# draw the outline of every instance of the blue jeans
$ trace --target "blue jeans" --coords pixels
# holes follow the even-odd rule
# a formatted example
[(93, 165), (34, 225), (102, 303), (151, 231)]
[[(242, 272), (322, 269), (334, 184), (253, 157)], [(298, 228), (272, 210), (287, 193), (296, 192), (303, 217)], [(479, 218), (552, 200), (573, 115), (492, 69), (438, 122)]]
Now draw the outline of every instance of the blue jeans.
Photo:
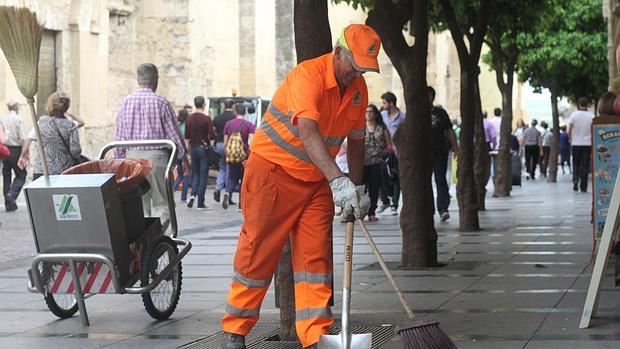
[(226, 185), (226, 190), (228, 193), (239, 192), (238, 187), (242, 179), (243, 175), (243, 164), (228, 164), (228, 175)]
[(181, 200), (185, 201), (187, 199), (187, 195), (188, 189), (190, 185), (190, 175), (185, 175), (184, 170), (182, 164), (182, 160), (178, 159), (180, 160), (177, 160), (177, 164), (176, 168), (177, 170), (178, 176), (174, 183), (173, 188), (176, 191), (180, 183), (183, 182), (183, 186), (181, 192)]
[(225, 160), (225, 156), (224, 143), (220, 142), (216, 144), (216, 149), (217, 153), (221, 155), (219, 163), (219, 168), (218, 175), (216, 180), (215, 191), (219, 191), (223, 189), (226, 185), (228, 166)]
[(437, 210), (440, 215), (444, 212), (448, 212), (448, 208), (450, 204), (449, 185), (446, 178), (447, 165), (448, 157), (448, 153), (444, 154), (433, 154), (433, 160), (432, 167), (436, 185), (437, 189), (437, 198), (436, 200)]
[(203, 145), (193, 148), (191, 148), (190, 153), (192, 161), (191, 171), (192, 173), (192, 195), (198, 198), (198, 207), (204, 207), (205, 198), (205, 194), (208, 178), (208, 159)]

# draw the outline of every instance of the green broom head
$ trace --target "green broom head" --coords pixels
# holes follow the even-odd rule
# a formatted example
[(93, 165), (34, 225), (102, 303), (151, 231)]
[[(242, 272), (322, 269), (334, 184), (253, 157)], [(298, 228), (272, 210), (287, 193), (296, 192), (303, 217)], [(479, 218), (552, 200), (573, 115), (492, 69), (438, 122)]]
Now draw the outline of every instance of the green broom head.
[(38, 88), (38, 68), (39, 54), (43, 30), (43, 24), (39, 22), (35, 13), (26, 8), (19, 8), (11, 6), (0, 6), (0, 46), (6, 58), (15, 78), (18, 87), (20, 91), (26, 98), (31, 99), (36, 95)]

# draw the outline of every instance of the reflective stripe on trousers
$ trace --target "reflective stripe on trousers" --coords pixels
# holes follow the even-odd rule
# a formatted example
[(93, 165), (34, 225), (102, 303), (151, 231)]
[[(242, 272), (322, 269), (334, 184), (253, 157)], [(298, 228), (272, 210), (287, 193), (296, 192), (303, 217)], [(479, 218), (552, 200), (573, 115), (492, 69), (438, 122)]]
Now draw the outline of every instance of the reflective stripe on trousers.
[(331, 234), (331, 225), (333, 217), (333, 203), (331, 191), (326, 181), (314, 182), (304, 182), (291, 177), (280, 167), (252, 153), (247, 163), (242, 187), (244, 223), (242, 227), (234, 260), (235, 271), (222, 324), (223, 331), (246, 335), (258, 320), (261, 305), (279, 260), (281, 249), (290, 235), (292, 246), (292, 260), (295, 284), (296, 328), (304, 348), (317, 342), (321, 334), (326, 334), (333, 321), (328, 304), (331, 294), (332, 267)]

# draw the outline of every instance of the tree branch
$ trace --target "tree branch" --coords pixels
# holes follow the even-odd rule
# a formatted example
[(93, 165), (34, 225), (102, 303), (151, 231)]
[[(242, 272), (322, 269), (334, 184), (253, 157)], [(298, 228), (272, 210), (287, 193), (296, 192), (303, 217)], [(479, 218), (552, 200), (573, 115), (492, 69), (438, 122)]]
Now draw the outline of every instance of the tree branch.
[(453, 38), (457, 51), (461, 65), (465, 64), (469, 59), (469, 53), (466, 45), (463, 38), (464, 34), (461, 29), (458, 23), (455, 12), (450, 0), (438, 0), (443, 10), (446, 17), (446, 22)]
[(471, 42), (470, 51), (473, 61), (474, 62), (478, 62), (483, 42), (488, 28), (488, 24), (489, 0), (480, 0), (480, 3), (477, 15), (476, 23), (474, 27), (473, 37), (473, 41)]
[(408, 45), (402, 33), (402, 29), (405, 23), (410, 19), (413, 12), (413, 1), (403, 1), (396, 5), (390, 0), (377, 0), (374, 9), (369, 12), (366, 20), (366, 24), (372, 27), (379, 35), (382, 41), (383, 48), (391, 59), (395, 68), (400, 74), (408, 69), (408, 61), (409, 53), (413, 48)]

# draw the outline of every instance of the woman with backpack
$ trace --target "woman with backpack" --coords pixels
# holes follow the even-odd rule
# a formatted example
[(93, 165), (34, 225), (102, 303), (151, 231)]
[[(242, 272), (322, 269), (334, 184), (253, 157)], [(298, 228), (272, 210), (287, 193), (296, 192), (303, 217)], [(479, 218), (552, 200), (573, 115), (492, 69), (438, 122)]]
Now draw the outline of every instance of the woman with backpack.
[[(249, 152), (249, 144), (255, 131), (254, 125), (248, 121), (244, 119), (246, 108), (243, 104), (236, 104), (234, 108), (235, 119), (228, 121), (224, 127), (224, 143), (225, 159), (228, 166), (228, 170), (224, 196), (222, 200), (222, 206), (225, 210), (230, 205), (236, 204), (232, 200), (232, 193), (240, 187), (243, 174), (243, 162), (248, 158)], [(239, 207), (241, 207), (241, 201), (239, 198)]]

